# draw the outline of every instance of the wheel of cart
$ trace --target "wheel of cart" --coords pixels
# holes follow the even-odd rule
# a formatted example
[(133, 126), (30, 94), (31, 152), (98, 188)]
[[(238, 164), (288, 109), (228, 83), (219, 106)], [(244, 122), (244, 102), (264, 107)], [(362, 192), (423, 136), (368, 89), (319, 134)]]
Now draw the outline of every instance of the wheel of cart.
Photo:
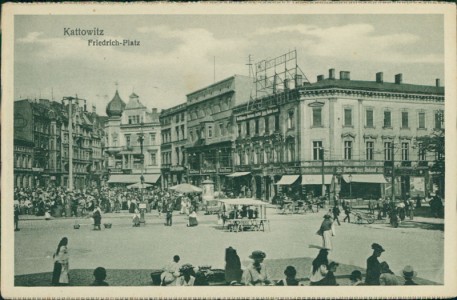
[(368, 224), (370, 224), (374, 223), (375, 219), (374, 215), (365, 212), (354, 210), (353, 209), (352, 213), (355, 217), (356, 221), (356, 224), (363, 224), (365, 220)]

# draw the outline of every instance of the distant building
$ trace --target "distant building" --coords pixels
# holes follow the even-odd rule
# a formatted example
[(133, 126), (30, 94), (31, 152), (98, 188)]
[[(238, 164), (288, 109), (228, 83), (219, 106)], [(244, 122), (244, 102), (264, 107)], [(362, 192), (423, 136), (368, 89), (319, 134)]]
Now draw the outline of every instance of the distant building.
[(182, 183), (187, 182), (187, 167), (185, 146), (187, 142), (187, 119), (186, 102), (168, 109), (162, 110), (160, 115), (161, 131), (162, 142), (161, 146), (162, 168), (162, 187), (166, 188), (170, 186)]
[[(69, 158), (68, 105), (64, 105), (58, 102), (42, 99), (35, 101), (25, 99), (14, 102), (15, 124), (14, 138), (15, 154), (15, 187), (29, 188), (49, 186), (68, 186)], [(102, 161), (103, 119), (94, 112), (87, 112), (86, 108), (73, 104), (73, 156), (74, 188), (79, 188), (101, 185), (103, 165)]]
[(251, 78), (245, 76), (235, 75), (200, 89), (187, 95), (187, 128), (188, 132), (186, 145), (187, 161), (189, 167), (188, 172), (189, 181), (196, 185), (200, 185), (203, 180), (210, 179), (214, 181), (216, 191), (225, 189), (227, 175), (233, 172), (233, 153), (235, 136), (232, 109), (237, 105), (249, 101), (253, 83)]
[(160, 152), (161, 138), (160, 131), (159, 114), (156, 108), (150, 111), (140, 102), (138, 94), (132, 93), (127, 104), (121, 99), (117, 90), (115, 95), (106, 108), (106, 113), (108, 117), (105, 127), (106, 140), (105, 151), (108, 157), (107, 166), (109, 177), (108, 183), (126, 185), (141, 182), (141, 176), (143, 176), (144, 182), (150, 184), (156, 184), (160, 177), (160, 169), (161, 163)]

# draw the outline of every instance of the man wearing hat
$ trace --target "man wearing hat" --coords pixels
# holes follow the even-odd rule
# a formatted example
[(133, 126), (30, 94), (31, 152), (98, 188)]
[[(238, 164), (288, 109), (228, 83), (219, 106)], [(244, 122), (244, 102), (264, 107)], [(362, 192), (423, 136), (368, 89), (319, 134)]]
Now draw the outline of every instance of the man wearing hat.
[(380, 285), (381, 265), (378, 259), (385, 250), (384, 250), (382, 246), (376, 243), (372, 243), (373, 254), (367, 260), (366, 276), (366, 280), (365, 281), (366, 285)]
[(417, 274), (417, 272), (415, 272), (412, 266), (408, 265), (404, 267), (403, 272), (403, 276), (405, 280), (404, 286), (405, 285), (416, 285), (418, 284), (414, 282), (413, 279)]
[(253, 251), (249, 258), (253, 259), (253, 263), (248, 266), (243, 272), (242, 281), (245, 285), (252, 286), (257, 286), (270, 285), (271, 283), (267, 267), (263, 263), (264, 259), (266, 255), (263, 251), (257, 250)]
[(331, 218), (332, 218), (330, 214), (326, 214), (325, 216), (324, 214), (324, 219), (318, 231), (317, 230), (317, 234), (321, 236), (322, 238), (323, 243), (322, 248), (329, 250), (332, 250), (332, 244), (331, 237), (334, 235), (332, 225), (333, 227), (333, 222)]

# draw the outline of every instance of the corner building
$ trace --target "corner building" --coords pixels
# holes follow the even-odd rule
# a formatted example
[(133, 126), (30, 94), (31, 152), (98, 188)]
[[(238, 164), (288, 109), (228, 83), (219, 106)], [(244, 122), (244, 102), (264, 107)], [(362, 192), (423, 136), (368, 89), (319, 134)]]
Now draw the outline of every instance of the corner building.
[(311, 193), (318, 196), (324, 194), (332, 199), (336, 192), (343, 197), (376, 199), (382, 196), (391, 196), (404, 197), (409, 193), (413, 194), (412, 185), (424, 192), (431, 191), (431, 176), (429, 168), (435, 159), (435, 154), (421, 150), (417, 137), (432, 135), (433, 131), (443, 128), (444, 88), (439, 85), (439, 80), (432, 86), (406, 84), (402, 82), (402, 74), (396, 74), (394, 82), (384, 82), (382, 73), (377, 73), (375, 81), (351, 81), (349, 72), (341, 71), (338, 79), (334, 69), (330, 69), (328, 79), (321, 74), (314, 84), (296, 84), (293, 90), (285, 88), (277, 93), (234, 108), (237, 127), (235, 171), (251, 172), (253, 179), (251, 188), (257, 198), (270, 200), (280, 191), (296, 194), (303, 198)]

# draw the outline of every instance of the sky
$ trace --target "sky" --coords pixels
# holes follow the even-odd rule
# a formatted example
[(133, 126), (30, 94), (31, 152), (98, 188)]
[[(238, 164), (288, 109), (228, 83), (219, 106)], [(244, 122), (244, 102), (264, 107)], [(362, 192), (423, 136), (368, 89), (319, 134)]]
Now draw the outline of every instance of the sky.
[[(444, 83), (444, 18), (439, 15), (304, 15), (145, 15), (91, 16), (76, 15), (58, 16), (42, 16), (24, 15), (15, 17), (14, 100), (42, 98), (60, 100), (66, 96), (77, 96), (87, 100), (89, 107), (95, 104), (98, 114), (105, 115), (105, 106), (113, 97), (117, 88), (122, 99), (126, 102), (133, 91), (148, 108), (168, 108), (185, 102), (187, 94), (235, 74), (249, 75), (248, 56), (255, 62), (279, 56), (291, 50), (297, 49), (298, 65), (310, 82), (315, 82), (317, 75), (323, 74), (328, 78), (328, 69), (335, 68), (337, 74), (342, 70), (351, 72), (351, 79), (374, 81), (376, 72), (384, 72), (384, 81), (393, 83), (395, 74), (403, 73), (403, 83), (434, 85), (437, 77)], [(88, 36), (64, 36), (64, 28), (91, 29), (95, 27), (104, 30), (104, 36), (95, 37), (99, 40), (138, 40), (141, 46), (88, 46)]]

